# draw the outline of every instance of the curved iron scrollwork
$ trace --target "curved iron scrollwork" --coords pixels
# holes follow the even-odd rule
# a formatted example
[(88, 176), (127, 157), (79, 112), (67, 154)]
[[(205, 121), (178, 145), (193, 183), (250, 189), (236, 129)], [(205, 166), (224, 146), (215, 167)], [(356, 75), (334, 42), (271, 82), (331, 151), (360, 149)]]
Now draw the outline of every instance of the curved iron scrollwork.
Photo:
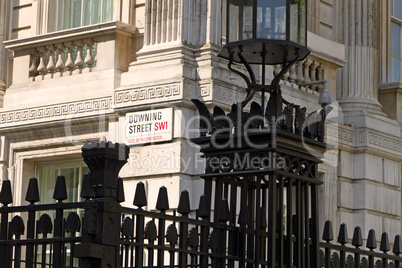
[[(247, 60), (243, 55), (241, 45), (238, 51), (229, 51), (229, 56), (228, 69), (237, 74), (244, 80), (247, 86), (246, 90), (247, 94), (244, 100), (240, 102), (232, 104), (231, 111), (227, 114), (220, 106), (215, 106), (212, 114), (204, 103), (197, 99), (191, 99), (199, 110), (200, 118), (200, 136), (204, 138), (208, 134), (224, 134), (240, 132), (243, 130), (256, 129), (269, 129), (270, 123), (276, 125), (276, 128), (292, 133), (320, 141), (324, 141), (324, 130), (326, 116), (333, 109), (328, 106), (319, 111), (314, 111), (306, 115), (306, 108), (300, 106), (289, 102), (283, 98), (281, 89), (279, 83), (282, 76), (299, 60), (299, 51), (296, 50), (297, 57), (292, 61), (283, 64), (283, 68), (273, 79), (270, 85), (265, 85), (265, 64), (262, 73), (263, 80), (262, 84), (257, 84), (256, 77), (253, 70)], [(262, 101), (261, 105), (254, 101), (251, 103), (249, 112), (243, 111), (244, 107), (252, 100), (256, 92), (262, 92)], [(247, 70), (248, 75), (234, 68), (234, 53)], [(265, 107), (265, 103), (264, 95), (266, 91), (271, 94)], [(264, 57), (264, 51), (261, 56)]]

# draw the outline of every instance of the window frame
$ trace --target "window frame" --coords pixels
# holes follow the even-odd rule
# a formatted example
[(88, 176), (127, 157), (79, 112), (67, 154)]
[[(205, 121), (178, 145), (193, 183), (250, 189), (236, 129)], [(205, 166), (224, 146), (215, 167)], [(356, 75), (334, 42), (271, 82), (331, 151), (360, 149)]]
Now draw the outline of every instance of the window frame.
[[(391, 63), (390, 70), (390, 78), (391, 82), (401, 82), (402, 80), (402, 20), (394, 17), (392, 15), (391, 20), (391, 30), (392, 28), (392, 24), (396, 24), (399, 28), (399, 58), (397, 57), (392, 54), (392, 36), (390, 37), (391, 41), (390, 58), (390, 65)], [(394, 79), (393, 76), (392, 59), (394, 58), (398, 60), (399, 60), (399, 79)], [(392, 34), (392, 29), (391, 31), (391, 36)]]
[[(389, 51), (390, 69), (389, 78), (390, 82), (402, 82), (402, 17), (400, 18), (394, 16), (394, 10), (395, 0), (392, 0), (391, 3), (390, 24), (390, 38), (389, 36), (390, 44), (390, 53)], [(392, 25), (395, 24), (399, 27), (399, 57), (397, 57), (393, 56), (392, 51)], [(398, 78), (394, 79), (393, 74), (393, 68), (392, 61), (394, 58), (398, 60), (399, 60), (399, 73)]]
[[(65, 175), (61, 173), (62, 165), (65, 164), (73, 164), (75, 163), (79, 165), (79, 171), (78, 184), (76, 196), (76, 200), (66, 202), (78, 202), (82, 201), (80, 195), (80, 194), (82, 187), (82, 181), (84, 173), (83, 172), (84, 165), (88, 168), (84, 161), (81, 159), (66, 159), (68, 160), (63, 160), (45, 161), (35, 162), (34, 167), (34, 172), (35, 176), (38, 180), (39, 188), (41, 188), (40, 182), (41, 183), (40, 171), (40, 167), (49, 166), (58, 166), (58, 170), (57, 175)], [(54, 180), (54, 184), (48, 186), (52, 189), (54, 189), (56, 182), (57, 177), (55, 177)], [(40, 197), (42, 197), (42, 193), (40, 192), (39, 191)], [(53, 201), (56, 202), (56, 200)]]
[[(81, 13), (79, 26), (72, 27), (68, 27), (64, 26), (65, 22), (65, 0), (41, 0), (39, 7), (40, 10), (38, 34), (42, 34), (59, 31), (83, 27), (90, 25), (94, 25), (100, 23), (113, 21), (115, 17), (114, 11), (115, 7), (115, 0), (98, 0), (100, 3), (100, 20), (95, 23), (90, 23), (84, 26), (84, 12), (85, 0), (79, 0), (80, 2)], [(108, 19), (104, 19), (104, 5), (108, 5), (106, 4), (110, 4), (111, 8), (110, 13)]]

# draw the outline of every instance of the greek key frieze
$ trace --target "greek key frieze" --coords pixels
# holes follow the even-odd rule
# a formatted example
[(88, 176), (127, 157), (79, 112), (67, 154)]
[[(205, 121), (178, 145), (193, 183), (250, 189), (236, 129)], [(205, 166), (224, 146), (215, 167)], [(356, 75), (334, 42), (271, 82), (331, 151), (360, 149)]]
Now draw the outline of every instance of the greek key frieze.
[(106, 98), (102, 99), (97, 99), (81, 101), (69, 103), (58, 104), (50, 106), (29, 108), (11, 111), (0, 112), (0, 125), (31, 121), (39, 119), (49, 119), (51, 120), (55, 118), (72, 114), (81, 114), (89, 112), (97, 111), (101, 110), (110, 109), (112, 105), (112, 101), (111, 98)]
[(180, 84), (169, 84), (167, 85), (162, 85), (147, 87), (130, 89), (128, 90), (120, 90), (115, 92), (115, 98), (114, 100), (115, 104), (120, 104), (130, 102), (134, 102), (155, 99), (165, 98), (173, 96), (180, 95), (181, 91)]
[(368, 132), (368, 142), (371, 144), (386, 148), (392, 150), (398, 151), (398, 152), (402, 151), (402, 142), (398, 141), (399, 140), (389, 138), (373, 133)]

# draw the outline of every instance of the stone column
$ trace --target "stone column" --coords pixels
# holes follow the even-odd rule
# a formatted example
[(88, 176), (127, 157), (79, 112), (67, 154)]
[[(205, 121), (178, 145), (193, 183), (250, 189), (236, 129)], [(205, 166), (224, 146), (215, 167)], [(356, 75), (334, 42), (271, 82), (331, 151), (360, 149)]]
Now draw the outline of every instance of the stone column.
[(344, 31), (343, 40), (345, 44), (347, 64), (341, 71), (341, 82), (338, 95), (339, 102), (346, 113), (354, 111), (364, 111), (376, 113), (380, 111), (381, 106), (378, 101), (378, 84), (379, 60), (378, 55), (379, 15), (378, 13), (379, 5), (377, 0), (345, 0), (343, 3), (343, 15)]
[(7, 58), (6, 54), (7, 52), (2, 43), (5, 41), (6, 37), (6, 22), (7, 18), (6, 3), (8, 1), (0, 1), (0, 108), (3, 107), (3, 103), (6, 86), (5, 79), (6, 81), (7, 67)]

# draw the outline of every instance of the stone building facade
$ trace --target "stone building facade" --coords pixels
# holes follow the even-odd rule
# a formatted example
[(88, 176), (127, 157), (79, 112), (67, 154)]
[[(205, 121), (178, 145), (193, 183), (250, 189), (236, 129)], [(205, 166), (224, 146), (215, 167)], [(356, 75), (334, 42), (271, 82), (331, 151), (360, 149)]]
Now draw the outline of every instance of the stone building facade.
[[(127, 205), (131, 205), (135, 184), (140, 180), (145, 182), (151, 210), (156, 200), (156, 189), (163, 185), (169, 188), (171, 207), (176, 206), (180, 190), (186, 189), (191, 192), (193, 209), (197, 207), (198, 197), (202, 192), (202, 183), (199, 177), (204, 167), (197, 148), (188, 139), (199, 135), (193, 118), (198, 114), (190, 99), (199, 97), (212, 107), (216, 105), (229, 109), (232, 103), (245, 96), (244, 83), (237, 75), (228, 71), (226, 61), (218, 57), (222, 42), (222, 0), (11, 0), (0, 2), (0, 147), (0, 179), (9, 178), (13, 183), (14, 199), (16, 204), (24, 203), (24, 194), (29, 177), (35, 176), (39, 178), (42, 202), (51, 201), (52, 183), (58, 173), (65, 173), (69, 186), (69, 200), (77, 200), (82, 174), (88, 169), (79, 157), (82, 143), (101, 140), (130, 143), (130, 159), (120, 174), (124, 178)], [(401, 233), (402, 88), (401, 59), (402, 0), (310, 0), (308, 8), (308, 45), (311, 53), (305, 61), (297, 63), (281, 81), (285, 99), (318, 110), (318, 96), (322, 86), (300, 87), (296, 83), (325, 79), (334, 100), (333, 108), (326, 126), (327, 136), (326, 142), (331, 145), (319, 170), (323, 184), (320, 191), (320, 220), (331, 219), (336, 227), (343, 221), (349, 226), (360, 225), (364, 234), (371, 228), (393, 234)], [(169, 127), (157, 140), (147, 140), (130, 132), (130, 120), (158, 111)], [(269, 66), (268, 84), (276, 69)], [(147, 131), (147, 125), (141, 127), (141, 131)]]

